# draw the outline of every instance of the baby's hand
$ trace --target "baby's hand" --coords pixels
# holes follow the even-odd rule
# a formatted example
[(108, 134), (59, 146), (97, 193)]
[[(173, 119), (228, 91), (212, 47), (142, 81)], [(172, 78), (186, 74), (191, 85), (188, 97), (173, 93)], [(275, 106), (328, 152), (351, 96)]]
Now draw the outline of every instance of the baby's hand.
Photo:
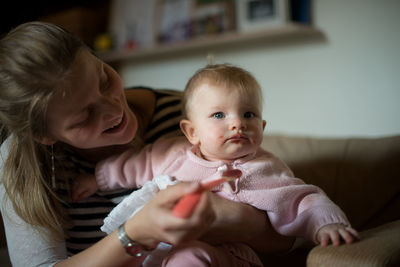
[(93, 174), (89, 174), (85, 173), (86, 174), (81, 174), (77, 176), (74, 180), (72, 188), (72, 195), (71, 197), (73, 202), (75, 202), (86, 198), (90, 196), (95, 193), (98, 189), (98, 187), (95, 176)]
[(336, 223), (338, 224), (332, 224), (326, 225), (319, 229), (318, 233), (317, 234), (317, 240), (320, 244), (323, 247), (327, 246), (330, 242), (331, 243), (335, 246), (339, 246), (342, 242), (343, 241), (347, 244), (349, 244), (359, 240), (359, 236), (357, 231), (351, 227), (347, 227), (342, 224)]

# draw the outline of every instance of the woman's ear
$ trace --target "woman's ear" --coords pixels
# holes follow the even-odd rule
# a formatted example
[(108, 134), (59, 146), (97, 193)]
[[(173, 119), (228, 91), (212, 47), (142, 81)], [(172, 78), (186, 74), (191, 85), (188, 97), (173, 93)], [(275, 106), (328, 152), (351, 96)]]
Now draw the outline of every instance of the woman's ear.
[(35, 138), (35, 140), (39, 143), (43, 144), (44, 145), (52, 145), (56, 143), (57, 142), (54, 138), (50, 137), (42, 137), (41, 139)]
[(182, 131), (185, 135), (189, 142), (193, 145), (197, 145), (199, 144), (199, 140), (196, 134), (195, 129), (193, 123), (189, 120), (185, 119), (180, 121), (180, 127)]

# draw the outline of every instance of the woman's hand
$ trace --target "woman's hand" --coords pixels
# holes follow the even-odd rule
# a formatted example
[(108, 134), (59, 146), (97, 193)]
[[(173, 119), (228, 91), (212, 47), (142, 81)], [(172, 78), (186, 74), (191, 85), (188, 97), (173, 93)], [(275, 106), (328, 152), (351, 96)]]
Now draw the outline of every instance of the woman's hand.
[(277, 233), (272, 227), (266, 212), (257, 209), (249, 205), (228, 200), (218, 196), (212, 193), (208, 193), (214, 210), (216, 214), (216, 218), (210, 229), (200, 238), (208, 243), (217, 244), (228, 242), (242, 242), (247, 244), (258, 252), (275, 253), (287, 251), (292, 247), (295, 238), (283, 236)]
[[(161, 191), (137, 213), (125, 223), (125, 230), (131, 239), (149, 248), (155, 247), (160, 242), (165, 242), (176, 245), (185, 241), (201, 238), (215, 244), (226, 242), (245, 242), (257, 250), (273, 253), (288, 250), (291, 246), (294, 240), (277, 234), (270, 226), (266, 213), (258, 210), (248, 205), (227, 200), (208, 192), (204, 192), (191, 217), (184, 219), (176, 217), (171, 213), (176, 202), (182, 197), (199, 189), (199, 184), (182, 182)], [(80, 265), (91, 266), (140, 266), (140, 262), (135, 262), (139, 259), (128, 255), (119, 242), (116, 231), (114, 232), (84, 251), (73, 256), (64, 261), (58, 263), (57, 266), (76, 266)]]
[(210, 202), (208, 194), (204, 192), (192, 215), (188, 218), (181, 218), (175, 217), (172, 213), (172, 209), (178, 200), (187, 194), (197, 191), (201, 186), (197, 183), (185, 183), (183, 182), (161, 191), (150, 201), (134, 216), (126, 222), (125, 227), (128, 236), (135, 241), (148, 247), (155, 247), (161, 241), (176, 245), (186, 241), (196, 239), (201, 236), (204, 232), (208, 231), (215, 218), (215, 214)]

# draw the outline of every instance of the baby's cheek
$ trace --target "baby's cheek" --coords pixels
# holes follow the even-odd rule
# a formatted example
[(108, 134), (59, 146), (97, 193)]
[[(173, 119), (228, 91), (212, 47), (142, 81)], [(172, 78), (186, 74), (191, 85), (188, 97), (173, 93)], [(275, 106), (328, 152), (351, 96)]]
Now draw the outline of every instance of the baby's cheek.
[(211, 127), (210, 127), (206, 130), (207, 132), (207, 136), (208, 140), (219, 140), (223, 139), (223, 133), (222, 133), (216, 129)]
[(251, 138), (253, 139), (254, 143), (258, 143), (262, 141), (263, 135), (263, 133), (259, 131), (255, 131), (254, 133), (253, 131)]

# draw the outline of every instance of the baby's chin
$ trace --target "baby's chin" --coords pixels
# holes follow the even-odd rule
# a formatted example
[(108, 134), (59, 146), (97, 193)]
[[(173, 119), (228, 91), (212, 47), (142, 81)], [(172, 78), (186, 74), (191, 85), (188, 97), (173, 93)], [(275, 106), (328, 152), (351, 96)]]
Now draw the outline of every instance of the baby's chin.
[(231, 147), (231, 149), (224, 149), (226, 150), (221, 149), (221, 151), (205, 151), (200, 148), (201, 157), (209, 161), (215, 161), (232, 162), (239, 159), (246, 157), (251, 154), (255, 153), (254, 149), (249, 149), (251, 148), (244, 149), (244, 147), (234, 147), (236, 148)]
[(214, 160), (212, 161), (222, 161), (226, 163), (229, 163), (234, 161), (237, 160), (247, 157), (250, 154), (248, 153), (240, 153), (231, 155), (233, 154), (226, 156), (228, 155), (222, 155), (218, 157), (214, 157)]

